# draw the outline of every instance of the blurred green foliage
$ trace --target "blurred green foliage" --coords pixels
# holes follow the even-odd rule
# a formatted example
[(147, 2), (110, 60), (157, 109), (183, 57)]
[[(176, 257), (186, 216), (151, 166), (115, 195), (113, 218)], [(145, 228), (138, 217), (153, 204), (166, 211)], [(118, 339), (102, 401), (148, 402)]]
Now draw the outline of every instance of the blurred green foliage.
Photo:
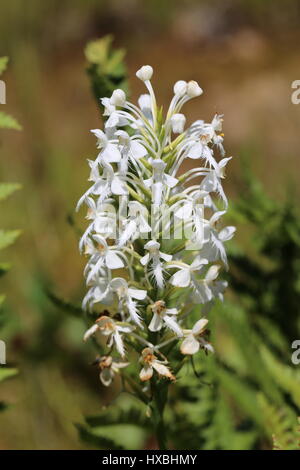
[[(0, 229), (0, 251), (12, 245), (20, 234), (20, 230), (8, 230)], [(16, 129), (20, 131), (21, 127), (15, 119), (4, 112), (0, 112), (0, 128)], [(20, 185), (15, 183), (0, 183), (0, 202), (2, 202), (17, 190), (20, 189)], [(17, 369), (12, 367), (0, 366), (0, 382), (12, 377), (18, 373)], [(5, 295), (0, 293), (0, 329), (3, 324), (4, 320), (3, 307), (3, 303), (5, 299)], [(0, 261), (0, 278), (10, 269), (10, 263)], [(8, 62), (8, 57), (0, 57), (0, 77), (6, 69)], [(6, 408), (6, 404), (2, 401), (0, 401), (0, 411), (2, 411)]]

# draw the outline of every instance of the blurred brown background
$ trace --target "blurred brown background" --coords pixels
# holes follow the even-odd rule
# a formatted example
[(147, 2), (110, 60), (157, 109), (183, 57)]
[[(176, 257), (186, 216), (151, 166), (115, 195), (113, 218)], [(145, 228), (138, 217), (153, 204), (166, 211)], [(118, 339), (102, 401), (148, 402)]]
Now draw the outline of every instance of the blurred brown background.
[(43, 293), (45, 285), (63, 296), (80, 301), (84, 289), (82, 275), (84, 260), (78, 255), (76, 234), (67, 222), (67, 215), (73, 213), (76, 202), (86, 187), (87, 171), (86, 158), (95, 154), (95, 142), (88, 129), (101, 126), (101, 120), (90, 90), (83, 50), (88, 40), (113, 32), (116, 46), (127, 48), (126, 59), (130, 74), (134, 101), (143, 90), (141, 83), (135, 77), (135, 72), (143, 63), (152, 65), (155, 71), (153, 82), (160, 101), (165, 106), (171, 98), (173, 83), (179, 79), (196, 79), (204, 90), (204, 95), (184, 108), (190, 120), (202, 118), (209, 121), (216, 112), (225, 114), (224, 128), (226, 151), (234, 156), (226, 186), (231, 197), (239, 197), (234, 187), (239, 173), (239, 155), (247, 155), (255, 171), (273, 198), (281, 198), (288, 186), (298, 194), (300, 106), (291, 104), (291, 83), (299, 78), (300, 2), (295, 0), (276, 1), (250, 0), (195, 1), (117, 0), (106, 1), (86, 0), (43, 1), (35, 0), (2, 0), (0, 8), (0, 55), (10, 56), (9, 70), (3, 77), (7, 85), (7, 102), (5, 109), (16, 117), (23, 126), (23, 132), (6, 131), (1, 133), (0, 160), (0, 180), (20, 182), (24, 188), (9, 201), (1, 218), (2, 226), (23, 229), (22, 236), (7, 255), (13, 263), (13, 269), (2, 284), (8, 298), (7, 308), (10, 319), (2, 335), (9, 342), (8, 359), (19, 363), (20, 377), (1, 386), (1, 398), (8, 400), (13, 407), (0, 418), (0, 448), (81, 448), (72, 422), (81, 420), (82, 414), (95, 412), (101, 406), (103, 393), (99, 386), (93, 369), (86, 365), (92, 360), (91, 349), (81, 346), (83, 326), (79, 320), (60, 317)]

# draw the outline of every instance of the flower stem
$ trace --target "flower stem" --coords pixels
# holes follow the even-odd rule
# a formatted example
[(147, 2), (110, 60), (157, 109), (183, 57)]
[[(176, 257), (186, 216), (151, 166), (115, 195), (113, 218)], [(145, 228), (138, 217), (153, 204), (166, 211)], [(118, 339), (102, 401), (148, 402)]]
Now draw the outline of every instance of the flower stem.
[(164, 412), (167, 401), (168, 391), (168, 385), (164, 384), (159, 384), (152, 381), (152, 419), (153, 421), (155, 434), (158, 444), (160, 450), (167, 450), (167, 438), (166, 427), (164, 421)]

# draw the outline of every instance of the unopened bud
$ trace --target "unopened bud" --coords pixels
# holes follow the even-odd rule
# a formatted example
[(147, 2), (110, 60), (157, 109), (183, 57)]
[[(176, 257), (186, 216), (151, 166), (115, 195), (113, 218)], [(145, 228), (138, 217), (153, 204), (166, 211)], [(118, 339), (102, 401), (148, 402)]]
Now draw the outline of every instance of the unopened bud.
[(126, 99), (126, 95), (124, 91), (120, 89), (115, 89), (110, 99), (111, 104), (115, 106), (124, 106)]
[(136, 73), (136, 75), (140, 80), (145, 81), (151, 80), (153, 73), (153, 68), (149, 65), (144, 65), (146, 66), (142, 66)]
[(182, 96), (186, 93), (187, 89), (187, 82), (182, 80), (180, 80), (176, 82), (173, 89), (175, 95)]
[(193, 98), (199, 96), (203, 93), (203, 91), (196, 81), (189, 81), (187, 85), (187, 95), (191, 98)]

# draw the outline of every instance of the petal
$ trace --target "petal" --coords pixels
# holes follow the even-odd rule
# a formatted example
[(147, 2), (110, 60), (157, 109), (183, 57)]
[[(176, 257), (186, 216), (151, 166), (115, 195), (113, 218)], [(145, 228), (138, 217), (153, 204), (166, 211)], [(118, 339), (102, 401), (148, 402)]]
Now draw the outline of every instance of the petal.
[(214, 213), (212, 217), (211, 217), (209, 222), (210, 226), (214, 226), (214, 224), (227, 212), (225, 211), (216, 211), (218, 212)]
[(189, 286), (191, 279), (191, 277), (189, 269), (182, 269), (180, 270), (172, 276), (169, 282), (173, 285), (177, 287), (185, 287)]
[(168, 262), (172, 260), (172, 255), (160, 252), (160, 256), (163, 260)]
[(152, 178), (147, 179), (143, 180), (144, 185), (148, 188), (150, 188), (152, 186), (152, 182), (153, 182)]
[(128, 287), (127, 284), (126, 280), (120, 277), (116, 277), (111, 280), (110, 283), (111, 288), (115, 291), (120, 288), (121, 288), (123, 292), (127, 292)]
[(168, 368), (168, 367), (161, 363), (157, 360), (155, 360), (152, 362), (152, 366), (158, 373), (158, 374), (166, 377), (170, 379), (171, 380), (175, 380), (175, 378), (171, 372)]
[(165, 174), (165, 182), (168, 187), (172, 188), (178, 183), (178, 179), (175, 178), (169, 175)]
[(174, 318), (170, 317), (167, 315), (164, 316), (164, 321), (168, 327), (169, 328), (179, 337), (182, 337), (183, 335), (182, 331), (180, 327)]
[(198, 352), (200, 347), (199, 343), (198, 342), (194, 337), (192, 334), (186, 337), (181, 345), (180, 350), (182, 354), (192, 355)]
[(149, 262), (150, 255), (148, 252), (145, 256), (140, 259), (141, 264), (144, 266)]
[(232, 226), (227, 226), (219, 232), (218, 237), (222, 242), (230, 240), (233, 236), (236, 230), (236, 227)]
[(116, 347), (117, 350), (122, 357), (124, 357), (125, 353), (125, 350), (122, 338), (118, 331), (119, 330), (116, 330), (113, 335), (114, 340)]
[(192, 330), (193, 335), (196, 335), (201, 333), (205, 328), (208, 322), (209, 321), (205, 318), (202, 318), (196, 322)]
[(110, 369), (106, 368), (105, 369), (101, 371), (100, 376), (100, 380), (104, 386), (108, 386), (111, 384), (113, 377), (113, 373)]
[(192, 202), (187, 202), (181, 207), (177, 210), (175, 212), (175, 216), (180, 219), (186, 220), (190, 218), (192, 214), (193, 205)]
[(121, 158), (121, 154), (116, 145), (109, 143), (104, 150), (103, 149), (102, 155), (105, 161), (108, 163), (120, 162)]
[(114, 359), (113, 362), (112, 367), (116, 369), (124, 368), (128, 366), (131, 363), (129, 362), (122, 362), (118, 359)]
[(131, 140), (131, 150), (133, 154), (134, 157), (138, 159), (143, 157), (147, 155), (148, 152), (147, 151), (143, 145), (133, 140), (132, 142)]
[(212, 265), (207, 272), (205, 276), (205, 280), (208, 282), (210, 282), (216, 279), (218, 276), (220, 269), (220, 265)]
[(171, 315), (177, 315), (178, 313), (178, 312), (177, 308), (171, 308), (166, 310), (166, 314)]
[(129, 291), (129, 295), (135, 299), (142, 300), (144, 300), (147, 295), (147, 291), (145, 290), (129, 288), (128, 293)]
[(153, 368), (149, 365), (145, 365), (140, 372), (139, 376), (141, 380), (141, 381), (145, 381), (150, 380), (153, 374)]
[(125, 184), (120, 178), (116, 177), (114, 177), (111, 183), (111, 190), (113, 194), (118, 195), (126, 195), (127, 193), (126, 185)]
[(111, 250), (109, 250), (106, 255), (105, 257), (106, 261), (106, 264), (109, 269), (118, 269), (124, 267), (124, 263), (122, 259), (115, 253)]
[(149, 328), (150, 331), (155, 332), (161, 330), (162, 326), (163, 326), (163, 322), (161, 318), (158, 314), (155, 313), (153, 316), (148, 328)]
[(98, 326), (99, 325), (95, 324), (93, 325), (86, 331), (84, 335), (83, 340), (85, 342), (93, 335), (97, 332), (98, 328)]
[(201, 158), (203, 147), (204, 146), (200, 143), (198, 142), (191, 146), (187, 153), (187, 157), (192, 159), (196, 159)]

